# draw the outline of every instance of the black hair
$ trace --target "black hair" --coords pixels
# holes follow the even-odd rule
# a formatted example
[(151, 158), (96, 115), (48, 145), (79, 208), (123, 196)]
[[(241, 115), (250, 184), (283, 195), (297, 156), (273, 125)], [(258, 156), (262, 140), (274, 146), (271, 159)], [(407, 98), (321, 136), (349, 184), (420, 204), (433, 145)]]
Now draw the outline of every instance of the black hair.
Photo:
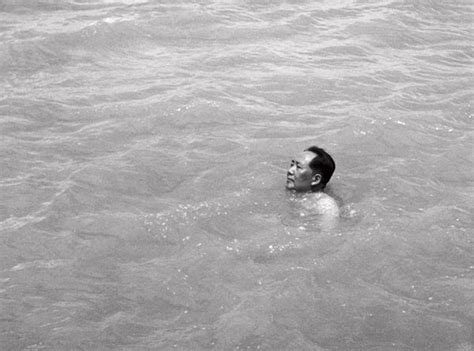
[(312, 170), (321, 172), (321, 180), (322, 188), (324, 189), (326, 185), (329, 181), (333, 174), (335, 169), (335, 163), (332, 157), (323, 149), (316, 146), (311, 146), (304, 151), (309, 151), (314, 153), (318, 156), (311, 160), (309, 165)]

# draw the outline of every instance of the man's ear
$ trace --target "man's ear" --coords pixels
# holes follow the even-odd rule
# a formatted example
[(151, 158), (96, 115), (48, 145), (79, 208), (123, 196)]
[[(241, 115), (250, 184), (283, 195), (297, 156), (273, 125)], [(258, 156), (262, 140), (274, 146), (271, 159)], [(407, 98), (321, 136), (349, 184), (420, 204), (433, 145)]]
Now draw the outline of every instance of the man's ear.
[(321, 182), (321, 178), (322, 178), (321, 174), (317, 173), (312, 176), (311, 186), (313, 187), (316, 186)]

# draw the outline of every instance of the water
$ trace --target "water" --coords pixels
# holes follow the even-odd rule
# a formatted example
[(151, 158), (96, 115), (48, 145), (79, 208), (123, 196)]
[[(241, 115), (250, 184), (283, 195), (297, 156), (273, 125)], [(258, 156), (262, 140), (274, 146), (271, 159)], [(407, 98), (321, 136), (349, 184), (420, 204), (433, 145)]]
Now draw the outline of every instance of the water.
[[(468, 1), (238, 1), (172, 1), (4, 0), (0, 2), (0, 126), (1, 130), (0, 211), (0, 344), (6, 350), (473, 350), (474, 305), (472, 67), (473, 5)], [(304, 198), (285, 192), (285, 172), (293, 155), (314, 144), (327, 148), (338, 164), (328, 191), (340, 203), (342, 216), (331, 228), (303, 207)]]

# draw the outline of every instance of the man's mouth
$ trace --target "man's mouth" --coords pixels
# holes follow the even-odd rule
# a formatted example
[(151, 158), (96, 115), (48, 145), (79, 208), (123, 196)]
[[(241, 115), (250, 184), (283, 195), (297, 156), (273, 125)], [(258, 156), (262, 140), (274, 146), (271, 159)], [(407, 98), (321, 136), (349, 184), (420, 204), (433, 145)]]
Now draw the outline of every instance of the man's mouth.
[(295, 187), (295, 183), (294, 179), (290, 178), (287, 178), (286, 187), (288, 189), (294, 189)]

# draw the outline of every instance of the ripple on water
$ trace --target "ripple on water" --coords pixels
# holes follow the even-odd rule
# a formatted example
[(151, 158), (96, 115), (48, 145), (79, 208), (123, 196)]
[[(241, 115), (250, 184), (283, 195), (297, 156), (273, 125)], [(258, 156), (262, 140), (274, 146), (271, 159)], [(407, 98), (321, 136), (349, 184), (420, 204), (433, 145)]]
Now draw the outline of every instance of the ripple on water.
[[(468, 2), (350, 1), (163, 2), (145, 1), (7, 1), (1, 2), (0, 75), (5, 94), (0, 98), (1, 160), (0, 250), (3, 346), (7, 349), (124, 349), (138, 347), (153, 349), (231, 349), (294, 350), (338, 349), (397, 350), (401, 349), (472, 350), (472, 198), (468, 190), (472, 178), (471, 105), (471, 10)], [(328, 192), (340, 203), (341, 217), (331, 229), (323, 229), (321, 218), (284, 190), (285, 164), (292, 154), (314, 143), (326, 147), (338, 164)]]

